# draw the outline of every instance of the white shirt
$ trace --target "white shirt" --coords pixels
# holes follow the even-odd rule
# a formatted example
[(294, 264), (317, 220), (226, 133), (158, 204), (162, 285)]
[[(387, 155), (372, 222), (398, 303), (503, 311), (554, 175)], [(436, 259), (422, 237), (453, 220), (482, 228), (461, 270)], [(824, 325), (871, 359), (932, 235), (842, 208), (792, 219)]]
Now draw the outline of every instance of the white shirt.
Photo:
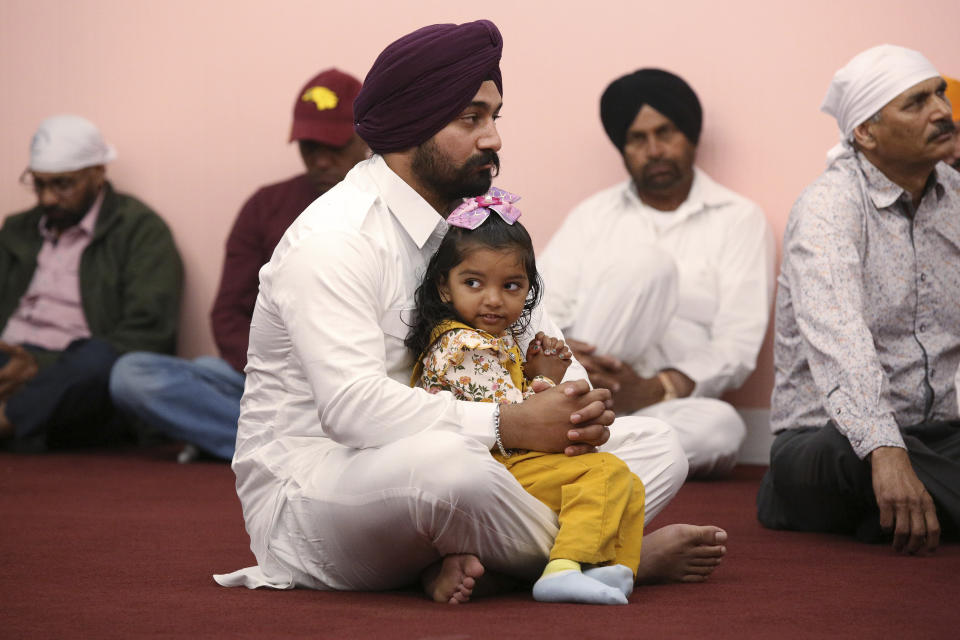
[[(578, 312), (577, 283), (591, 265), (591, 252), (610, 252), (616, 245), (641, 252), (644, 245), (654, 245), (674, 257), (679, 274), (678, 308), (656, 350), (631, 365), (645, 376), (667, 366), (682, 371), (697, 384), (693, 395), (715, 397), (742, 384), (753, 370), (767, 326), (773, 296), (775, 243), (764, 213), (756, 204), (713, 181), (707, 174), (697, 168), (688, 198), (675, 212), (663, 213), (640, 202), (631, 179), (593, 195), (571, 212), (539, 260), (547, 291), (546, 302), (549, 312), (561, 327), (570, 327)], [(616, 313), (616, 301), (610, 300), (611, 313)]]
[[(402, 344), (408, 332), (414, 293), (428, 262), (446, 231), (448, 225), (429, 204), (387, 167), (377, 155), (351, 169), (345, 180), (310, 205), (287, 230), (268, 263), (260, 270), (260, 291), (252, 319), (246, 378), (233, 465), (251, 544), (266, 580), (259, 584), (289, 586), (266, 550), (285, 484), (309, 483), (319, 456), (332, 447), (371, 448), (428, 430), (453, 431), (478, 440), (488, 448), (494, 446), (493, 404), (458, 401), (447, 391), (434, 395), (409, 385), (413, 359)], [(537, 329), (558, 336), (560, 331), (541, 313), (536, 313), (520, 347), (525, 349)], [(568, 369), (565, 380), (587, 378), (584, 369), (575, 361)]]

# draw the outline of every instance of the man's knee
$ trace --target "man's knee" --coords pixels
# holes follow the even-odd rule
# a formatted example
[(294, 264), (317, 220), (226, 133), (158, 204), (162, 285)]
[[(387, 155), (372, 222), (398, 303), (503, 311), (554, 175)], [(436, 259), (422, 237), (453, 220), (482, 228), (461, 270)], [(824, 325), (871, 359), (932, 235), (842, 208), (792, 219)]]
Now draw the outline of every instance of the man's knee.
[(648, 497), (664, 496), (663, 506), (673, 497), (687, 479), (689, 464), (679, 437), (673, 428), (662, 420), (650, 417), (626, 416), (617, 419), (612, 426), (613, 439), (604, 449), (620, 457), (634, 473), (642, 479), (647, 490)]
[(146, 394), (151, 394), (159, 378), (157, 374), (160, 361), (168, 356), (147, 352), (132, 352), (121, 356), (114, 364), (110, 374), (109, 385), (110, 393), (114, 403), (122, 407), (127, 407), (138, 404), (141, 398)]
[(106, 380), (119, 355), (116, 349), (110, 343), (98, 338), (88, 338), (90, 339), (75, 340), (63, 351), (58, 360), (59, 365), (68, 368), (65, 370), (76, 370), (81, 369), (92, 378), (97, 377)]
[(416, 451), (409, 456), (411, 484), (434, 496), (447, 496), (454, 503), (465, 502), (469, 504), (476, 499), (483, 499), (495, 490), (495, 483), (490, 481), (487, 476), (491, 470), (509, 475), (484, 447), (478, 441), (451, 432), (433, 432), (414, 436), (415, 442), (411, 442)]
[(774, 485), (781, 491), (796, 488), (801, 490), (828, 488), (857, 489), (862, 482), (865, 464), (855, 453), (846, 438), (832, 425), (826, 427), (789, 430), (778, 434), (771, 448), (770, 469)]
[(710, 428), (704, 429), (700, 437), (703, 447), (708, 450), (724, 456), (733, 455), (735, 456), (746, 434), (746, 425), (737, 411), (729, 403), (709, 398), (698, 399), (709, 414), (707, 422)]

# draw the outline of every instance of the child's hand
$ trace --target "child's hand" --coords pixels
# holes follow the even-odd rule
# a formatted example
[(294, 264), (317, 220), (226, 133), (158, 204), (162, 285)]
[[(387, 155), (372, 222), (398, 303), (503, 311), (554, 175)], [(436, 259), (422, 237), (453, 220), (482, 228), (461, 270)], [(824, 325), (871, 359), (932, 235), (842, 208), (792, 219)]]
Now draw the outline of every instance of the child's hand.
[(538, 332), (528, 347), (524, 369), (525, 377), (531, 380), (537, 376), (545, 376), (557, 384), (561, 381), (570, 363), (571, 353), (569, 349), (562, 340), (547, 336), (542, 332)]

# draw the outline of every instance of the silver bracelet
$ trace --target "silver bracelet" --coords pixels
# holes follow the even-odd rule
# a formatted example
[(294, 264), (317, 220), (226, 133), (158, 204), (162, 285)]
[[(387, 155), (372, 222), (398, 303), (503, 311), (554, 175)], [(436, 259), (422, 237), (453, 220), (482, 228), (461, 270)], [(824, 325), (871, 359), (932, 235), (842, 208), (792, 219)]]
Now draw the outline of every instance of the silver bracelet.
[(494, 430), (495, 430), (496, 445), (501, 455), (505, 458), (509, 458), (512, 454), (507, 451), (504, 446), (502, 441), (500, 427), (500, 410), (501, 406), (500, 403), (494, 403), (496, 404), (493, 415)]

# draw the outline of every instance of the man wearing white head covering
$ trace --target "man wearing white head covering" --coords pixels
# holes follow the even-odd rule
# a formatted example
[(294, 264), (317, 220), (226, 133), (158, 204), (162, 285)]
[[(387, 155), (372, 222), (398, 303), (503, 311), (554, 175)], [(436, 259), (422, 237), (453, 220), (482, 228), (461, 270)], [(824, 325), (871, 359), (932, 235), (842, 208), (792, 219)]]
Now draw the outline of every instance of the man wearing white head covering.
[(0, 446), (17, 451), (31, 451), (110, 442), (124, 437), (125, 427), (114, 418), (107, 385), (111, 367), (118, 354), (132, 349), (173, 352), (182, 284), (182, 263), (166, 224), (145, 205), (133, 197), (115, 192), (106, 178), (105, 164), (117, 158), (94, 124), (76, 115), (58, 115), (44, 120), (32, 138), (29, 166), (20, 179), (37, 195), (38, 204), (30, 210), (7, 217), (0, 229), (0, 402)]
[(829, 154), (829, 167), (796, 201), (787, 226), (776, 307), (775, 372), (771, 422), (776, 436), (771, 452), (771, 465), (758, 494), (759, 521), (770, 528), (853, 533), (867, 542), (892, 538), (894, 549), (911, 553), (933, 551), (941, 536), (956, 537), (960, 528), (960, 425), (954, 379), (960, 360), (960, 239), (960, 176), (941, 161), (952, 148), (954, 128), (944, 94), (946, 83), (929, 61), (916, 51), (885, 45), (862, 52), (836, 73), (821, 109), (838, 121), (843, 143)]

